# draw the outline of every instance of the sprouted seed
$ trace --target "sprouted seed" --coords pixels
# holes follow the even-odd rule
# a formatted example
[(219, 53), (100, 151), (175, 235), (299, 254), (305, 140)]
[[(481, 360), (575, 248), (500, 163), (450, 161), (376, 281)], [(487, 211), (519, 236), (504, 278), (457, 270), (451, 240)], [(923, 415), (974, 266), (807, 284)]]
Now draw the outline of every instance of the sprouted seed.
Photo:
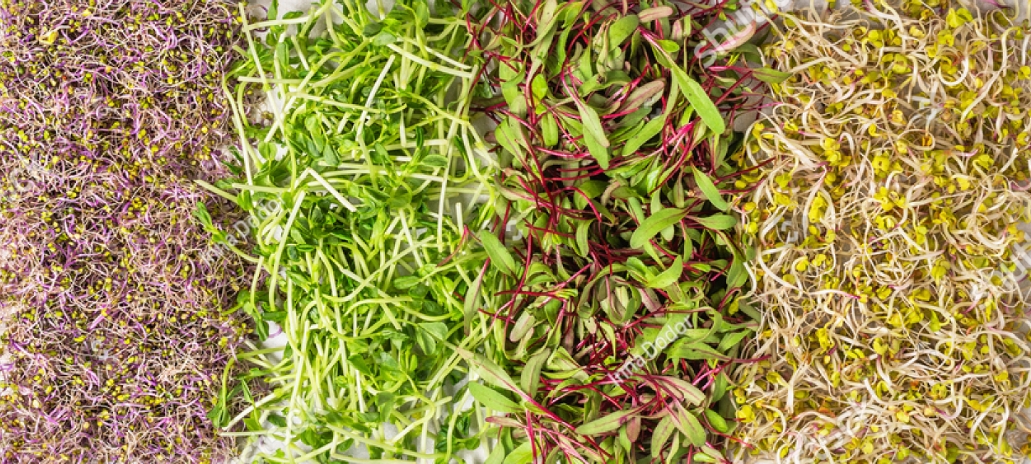
[(907, 1), (896, 9), (882, 2), (868, 2), (838, 12), (787, 17), (763, 52), (771, 67), (792, 76), (772, 88), (777, 107), (753, 127), (754, 140), (732, 158), (760, 168), (740, 183), (761, 182), (745, 206), (743, 229), (753, 238), (757, 256), (749, 268), (756, 285), (753, 297), (763, 317), (755, 356), (770, 356), (765, 362), (742, 367), (740, 385), (734, 389), (741, 425), (735, 434), (746, 444), (736, 453), (798, 463), (1014, 463), (1031, 451), (1026, 443), (1029, 421), (1022, 411), (1031, 404), (1031, 368), (1026, 317), (1028, 290), (1016, 261), (1022, 258), (1025, 234), (1017, 225), (1031, 219), (1029, 183), (1031, 80), (1030, 30), (1012, 23), (1004, 10), (976, 13), (948, 2)]
[(0, 0), (0, 203), (0, 314), (4, 318), (0, 375), (0, 463), (201, 463), (225, 461), (233, 452), (233, 440), (219, 437), (207, 415), (214, 402), (219, 380), (246, 331), (245, 319), (227, 312), (246, 275), (232, 253), (219, 253), (190, 214), (198, 201), (209, 201), (217, 218), (231, 221), (231, 209), (213, 201), (191, 179), (223, 175), (215, 159), (218, 145), (225, 143), (229, 106), (220, 88), (239, 26), (227, 2), (166, 0)]

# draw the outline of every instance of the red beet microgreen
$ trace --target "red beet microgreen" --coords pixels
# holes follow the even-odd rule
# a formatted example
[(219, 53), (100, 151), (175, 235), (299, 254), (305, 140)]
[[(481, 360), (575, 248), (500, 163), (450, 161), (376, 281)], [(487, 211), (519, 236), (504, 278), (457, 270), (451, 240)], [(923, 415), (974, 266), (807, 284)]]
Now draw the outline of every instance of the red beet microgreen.
[(493, 366), (478, 362), (486, 371), (500, 370), (515, 379), (493, 384), (514, 394), (480, 392), (481, 400), (510, 415), (490, 419), (501, 428), (499, 449), (488, 462), (510, 462), (512, 458), (612, 463), (658, 458), (670, 462), (690, 456), (697, 461), (724, 459), (717, 447), (733, 427), (734, 405), (724, 394), (730, 381), (726, 372), (738, 363), (739, 345), (754, 330), (753, 313), (737, 299), (746, 277), (742, 264), (749, 252), (737, 246), (732, 198), (741, 191), (730, 186), (741, 175), (723, 160), (728, 150), (741, 144), (742, 135), (726, 129), (737, 115), (756, 108), (754, 89), (761, 84), (735, 53), (704, 70), (690, 52), (702, 36), (696, 25), (710, 21), (718, 12), (671, 2), (561, 2), (540, 0), (497, 3), (483, 22), (472, 22), (481, 52), (492, 61), (497, 72), (482, 75), (501, 95), (483, 102), (483, 110), (498, 124), (493, 134), (503, 171), (500, 177), (499, 221), (514, 227), (497, 231), (498, 240), (480, 238), (491, 250), (506, 242), (511, 250), (491, 253), (495, 263), (483, 280), (491, 304), (479, 309), (494, 318), (495, 353), (489, 353)]

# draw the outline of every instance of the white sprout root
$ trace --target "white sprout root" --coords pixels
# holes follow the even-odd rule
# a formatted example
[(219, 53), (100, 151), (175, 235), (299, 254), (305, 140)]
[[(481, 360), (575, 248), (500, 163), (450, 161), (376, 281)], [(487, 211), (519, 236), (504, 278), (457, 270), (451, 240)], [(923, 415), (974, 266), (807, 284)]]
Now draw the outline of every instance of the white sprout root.
[(1028, 419), (1020, 414), (1031, 401), (1031, 361), (1025, 313), (1029, 294), (1022, 264), (1025, 235), (1016, 225), (1029, 220), (1031, 69), (1023, 49), (1030, 31), (1011, 24), (1001, 11), (979, 14), (945, 4), (909, 2), (896, 8), (867, 1), (862, 7), (822, 16), (788, 17), (764, 52), (767, 66), (796, 74), (773, 87), (778, 107), (753, 127), (754, 140), (735, 156), (741, 163), (760, 167), (749, 181), (761, 182), (744, 208), (756, 255), (751, 271), (756, 286), (753, 297), (765, 319), (753, 349), (762, 362), (744, 366), (737, 391), (740, 447), (737, 462), (749, 455), (780, 462), (817, 463), (1013, 463), (1027, 454)]

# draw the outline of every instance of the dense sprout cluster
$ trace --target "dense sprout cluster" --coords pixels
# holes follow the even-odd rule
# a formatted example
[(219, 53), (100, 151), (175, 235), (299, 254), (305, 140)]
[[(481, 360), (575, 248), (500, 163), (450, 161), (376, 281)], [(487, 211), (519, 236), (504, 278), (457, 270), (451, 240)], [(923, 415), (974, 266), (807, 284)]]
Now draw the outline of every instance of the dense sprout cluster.
[(216, 385), (245, 329), (241, 319), (228, 314), (243, 274), (234, 255), (214, 249), (192, 216), (193, 204), (209, 198), (191, 180), (218, 172), (215, 148), (224, 142), (226, 106), (221, 87), (238, 23), (226, 1), (53, 0), (23, 1), (0, 1), (0, 173), (0, 307), (5, 323), (3, 365), (0, 390), (0, 462), (206, 462), (224, 457), (231, 443), (216, 437), (207, 415)]
[(764, 52), (774, 67), (796, 73), (773, 89), (779, 106), (752, 130), (756, 139), (734, 158), (762, 168), (741, 183), (762, 182), (746, 205), (745, 230), (753, 236), (757, 252), (752, 271), (763, 321), (757, 351), (772, 358), (745, 370), (736, 395), (741, 426), (737, 433), (758, 455), (793, 462), (887, 463), (904, 461), (1010, 463), (1029, 453), (1025, 443), (1028, 421), (1020, 412), (1031, 404), (1031, 377), (1023, 268), (1018, 266), (1026, 236), (1016, 225), (1030, 219), (1031, 56), (1028, 52), (1031, 30), (1011, 24), (1002, 12), (979, 14), (943, 3), (907, 2), (897, 10), (882, 3), (825, 15), (790, 18)]
[(31, 155), (42, 167), (53, 161), (39, 156), (40, 148), (62, 153), (65, 160), (88, 162), (135, 177), (161, 171), (191, 174), (187, 169), (208, 160), (221, 137), (225, 108), (220, 85), (234, 35), (234, 10), (229, 2), (202, 0), (152, 2), (127, 0), (51, 1), (3, 1), (0, 11), (3, 26), (0, 53), (0, 106), (3, 112), (4, 149), (14, 152), (4, 159), (11, 162), (14, 154)]

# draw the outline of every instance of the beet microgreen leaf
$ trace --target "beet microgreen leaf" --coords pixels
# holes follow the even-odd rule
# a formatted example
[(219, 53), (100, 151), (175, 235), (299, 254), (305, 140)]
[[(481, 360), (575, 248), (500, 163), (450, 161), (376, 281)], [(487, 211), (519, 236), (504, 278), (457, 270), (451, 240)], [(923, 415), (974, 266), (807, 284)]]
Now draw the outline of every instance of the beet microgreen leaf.
[(645, 218), (631, 236), (630, 245), (633, 248), (642, 248), (646, 244), (661, 231), (680, 222), (687, 216), (688, 212), (685, 210), (674, 208), (667, 208)]

